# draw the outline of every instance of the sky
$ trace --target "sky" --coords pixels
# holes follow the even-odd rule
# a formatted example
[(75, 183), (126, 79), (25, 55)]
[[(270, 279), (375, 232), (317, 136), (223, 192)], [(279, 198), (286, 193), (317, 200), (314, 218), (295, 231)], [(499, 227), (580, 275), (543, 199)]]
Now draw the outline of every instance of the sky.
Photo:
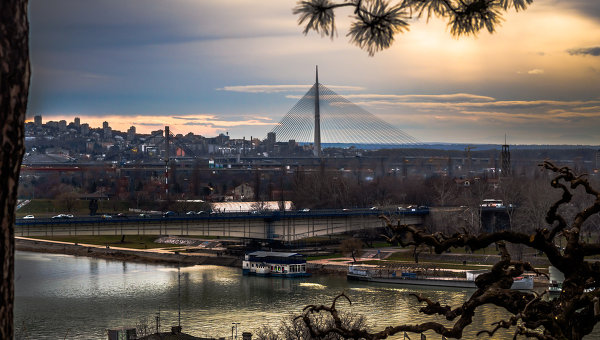
[(443, 19), (410, 19), (410, 31), (396, 35), (392, 47), (371, 57), (348, 41), (349, 11), (336, 12), (337, 35), (333, 40), (315, 33), (304, 35), (292, 10), (297, 2), (285, 0), (235, 0), (219, 1), (195, 0), (30, 0), (32, 79), (28, 112), (29, 119), (38, 114), (46, 121), (63, 119), (70, 123), (75, 116), (97, 128), (106, 120), (113, 129), (124, 131), (132, 125), (142, 134), (168, 126), (175, 133), (194, 133), (209, 137), (225, 132), (234, 138), (264, 137), (314, 83), (315, 64), (319, 66), (319, 81), (351, 101), (423, 142), (474, 143), (502, 144), (506, 135), (509, 144), (600, 144), (600, 2), (596, 0), (537, 0), (525, 11), (505, 13), (503, 23), (493, 35), (484, 30), (475, 37), (453, 38)]

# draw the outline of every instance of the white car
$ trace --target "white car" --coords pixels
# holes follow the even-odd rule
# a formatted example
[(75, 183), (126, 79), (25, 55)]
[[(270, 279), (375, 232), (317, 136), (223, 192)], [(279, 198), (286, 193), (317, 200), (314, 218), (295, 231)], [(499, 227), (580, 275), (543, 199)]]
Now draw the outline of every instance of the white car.
[(27, 215), (22, 218), (24, 219), (34, 219), (35, 218), (34, 215)]

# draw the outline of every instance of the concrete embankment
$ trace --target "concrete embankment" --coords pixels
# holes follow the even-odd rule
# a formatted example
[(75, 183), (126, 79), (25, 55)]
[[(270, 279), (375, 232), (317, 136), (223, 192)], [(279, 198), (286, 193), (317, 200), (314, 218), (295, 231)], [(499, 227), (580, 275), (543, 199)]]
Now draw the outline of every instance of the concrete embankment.
[(241, 267), (242, 259), (235, 257), (223, 255), (193, 253), (195, 254), (180, 254), (172, 252), (153, 249), (147, 250), (141, 250), (125, 248), (100, 246), (94, 245), (69, 243), (16, 237), (15, 239), (16, 249), (22, 251), (63, 254), (79, 256), (84, 256), (123, 261), (128, 261), (148, 263), (175, 264), (179, 263), (183, 265), (216, 265), (234, 267)]

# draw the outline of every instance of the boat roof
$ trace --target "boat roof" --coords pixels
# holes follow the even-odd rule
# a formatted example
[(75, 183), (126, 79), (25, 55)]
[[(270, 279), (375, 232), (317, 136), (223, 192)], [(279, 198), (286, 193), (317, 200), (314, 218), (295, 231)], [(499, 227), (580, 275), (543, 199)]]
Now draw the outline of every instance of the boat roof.
[(262, 251), (257, 251), (246, 254), (248, 255), (261, 258), (262, 257), (289, 257), (302, 256), (301, 254), (289, 252), (282, 252)]

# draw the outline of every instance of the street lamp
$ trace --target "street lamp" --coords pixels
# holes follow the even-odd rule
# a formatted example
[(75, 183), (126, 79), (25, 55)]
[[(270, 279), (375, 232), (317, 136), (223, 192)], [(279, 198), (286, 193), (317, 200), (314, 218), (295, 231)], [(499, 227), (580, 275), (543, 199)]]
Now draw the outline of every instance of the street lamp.
[(235, 328), (235, 339), (237, 340), (238, 336), (237, 337), (238, 325), (241, 323), (237, 322), (234, 322), (231, 324), (235, 326), (232, 326), (232, 340), (234, 339), (233, 332)]

